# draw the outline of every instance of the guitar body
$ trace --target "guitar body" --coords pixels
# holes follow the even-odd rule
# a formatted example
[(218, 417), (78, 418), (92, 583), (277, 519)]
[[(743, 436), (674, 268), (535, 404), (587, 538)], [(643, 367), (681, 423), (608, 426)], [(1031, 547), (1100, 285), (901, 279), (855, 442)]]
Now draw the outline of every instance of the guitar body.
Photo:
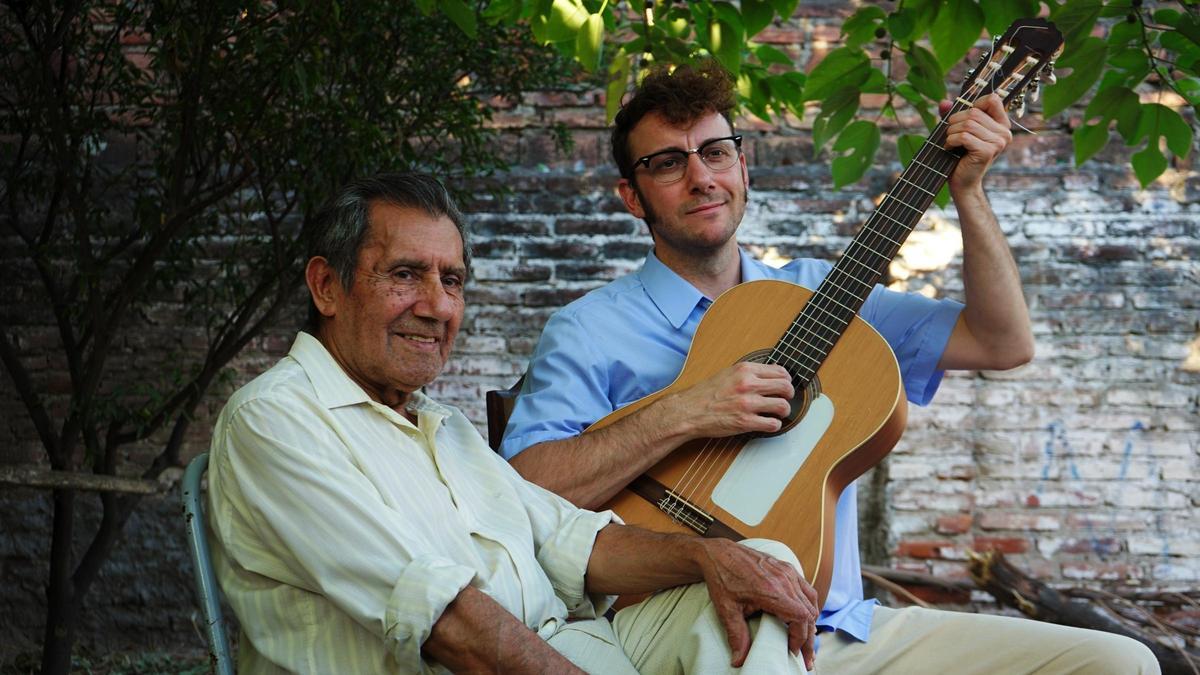
[[(684, 444), (644, 474), (729, 529), (714, 527), (705, 536), (768, 538), (784, 543), (795, 552), (823, 604), (829, 587), (833, 564), (835, 508), (842, 490), (886, 455), (902, 435), (907, 409), (896, 359), (883, 338), (861, 318), (854, 317), (817, 372), (818, 391), (811, 391), (806, 412), (774, 437), (743, 436), (699, 440)], [(770, 279), (738, 284), (715, 300), (700, 323), (680, 374), (670, 386), (619, 409), (592, 425), (589, 430), (602, 428), (670, 394), (686, 389), (740, 361), (752, 359), (777, 343), (814, 292), (794, 284)], [(701, 533), (681, 523), (695, 520), (689, 512), (669, 515), (657, 504), (627, 488), (606, 504), (628, 523), (663, 532)]]

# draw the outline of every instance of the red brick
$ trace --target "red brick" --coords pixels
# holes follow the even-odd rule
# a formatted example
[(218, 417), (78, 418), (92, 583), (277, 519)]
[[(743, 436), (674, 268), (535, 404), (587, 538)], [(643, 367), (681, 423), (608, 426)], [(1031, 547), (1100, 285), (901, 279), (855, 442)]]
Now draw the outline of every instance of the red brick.
[(949, 549), (955, 546), (953, 542), (945, 541), (901, 541), (898, 545), (896, 555), (900, 557), (907, 557), (927, 559), (943, 557), (943, 549)]
[(973, 516), (970, 514), (956, 514), (954, 515), (938, 517), (936, 525), (937, 532), (944, 534), (963, 534), (969, 531), (973, 523)]
[(1007, 554), (1017, 554), (1024, 553), (1030, 548), (1028, 539), (1017, 537), (975, 537), (973, 544), (974, 550), (978, 552), (991, 551), (998, 551)]

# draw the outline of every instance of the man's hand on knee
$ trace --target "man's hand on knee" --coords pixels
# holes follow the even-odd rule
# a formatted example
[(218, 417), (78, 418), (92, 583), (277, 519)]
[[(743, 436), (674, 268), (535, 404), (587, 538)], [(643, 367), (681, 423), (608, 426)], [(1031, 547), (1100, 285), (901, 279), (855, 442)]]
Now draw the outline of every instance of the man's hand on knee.
[(812, 670), (815, 623), (818, 613), (816, 592), (791, 565), (763, 553), (725, 540), (706, 540), (706, 559), (701, 562), (704, 578), (718, 616), (728, 636), (733, 666), (740, 667), (747, 657), (751, 643), (747, 618), (764, 611), (782, 621), (788, 626), (789, 648), (793, 654), (802, 653), (806, 668)]

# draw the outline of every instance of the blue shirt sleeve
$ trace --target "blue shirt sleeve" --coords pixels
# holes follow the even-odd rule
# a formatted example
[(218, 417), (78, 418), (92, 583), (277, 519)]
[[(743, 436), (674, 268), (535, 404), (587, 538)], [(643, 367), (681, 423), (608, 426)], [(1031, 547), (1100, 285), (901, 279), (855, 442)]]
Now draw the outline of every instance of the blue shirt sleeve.
[(550, 318), (545, 327), (530, 362), (520, 394), (507, 425), (499, 453), (507, 460), (529, 447), (542, 442), (576, 436), (584, 431), (588, 425), (612, 412), (614, 408), (609, 396), (608, 374), (589, 334), (573, 315), (560, 310)]
[(876, 329), (890, 345), (897, 359), (908, 400), (922, 407), (932, 401), (945, 372), (937, 367), (963, 306), (960, 302), (948, 299), (931, 299), (916, 293), (901, 293), (876, 285), (859, 314)]

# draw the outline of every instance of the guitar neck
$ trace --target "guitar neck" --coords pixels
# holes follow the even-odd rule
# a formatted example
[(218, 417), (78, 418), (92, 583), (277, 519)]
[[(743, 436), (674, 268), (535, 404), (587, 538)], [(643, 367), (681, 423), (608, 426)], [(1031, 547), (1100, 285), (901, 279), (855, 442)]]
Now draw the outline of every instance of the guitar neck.
[(880, 280), (902, 245), (927, 210), (962, 156), (957, 151), (944, 149), (948, 117), (971, 106), (959, 99), (929, 136), (866, 222), (768, 357), (768, 362), (784, 365), (798, 384), (807, 384), (813, 377), (871, 291)]

